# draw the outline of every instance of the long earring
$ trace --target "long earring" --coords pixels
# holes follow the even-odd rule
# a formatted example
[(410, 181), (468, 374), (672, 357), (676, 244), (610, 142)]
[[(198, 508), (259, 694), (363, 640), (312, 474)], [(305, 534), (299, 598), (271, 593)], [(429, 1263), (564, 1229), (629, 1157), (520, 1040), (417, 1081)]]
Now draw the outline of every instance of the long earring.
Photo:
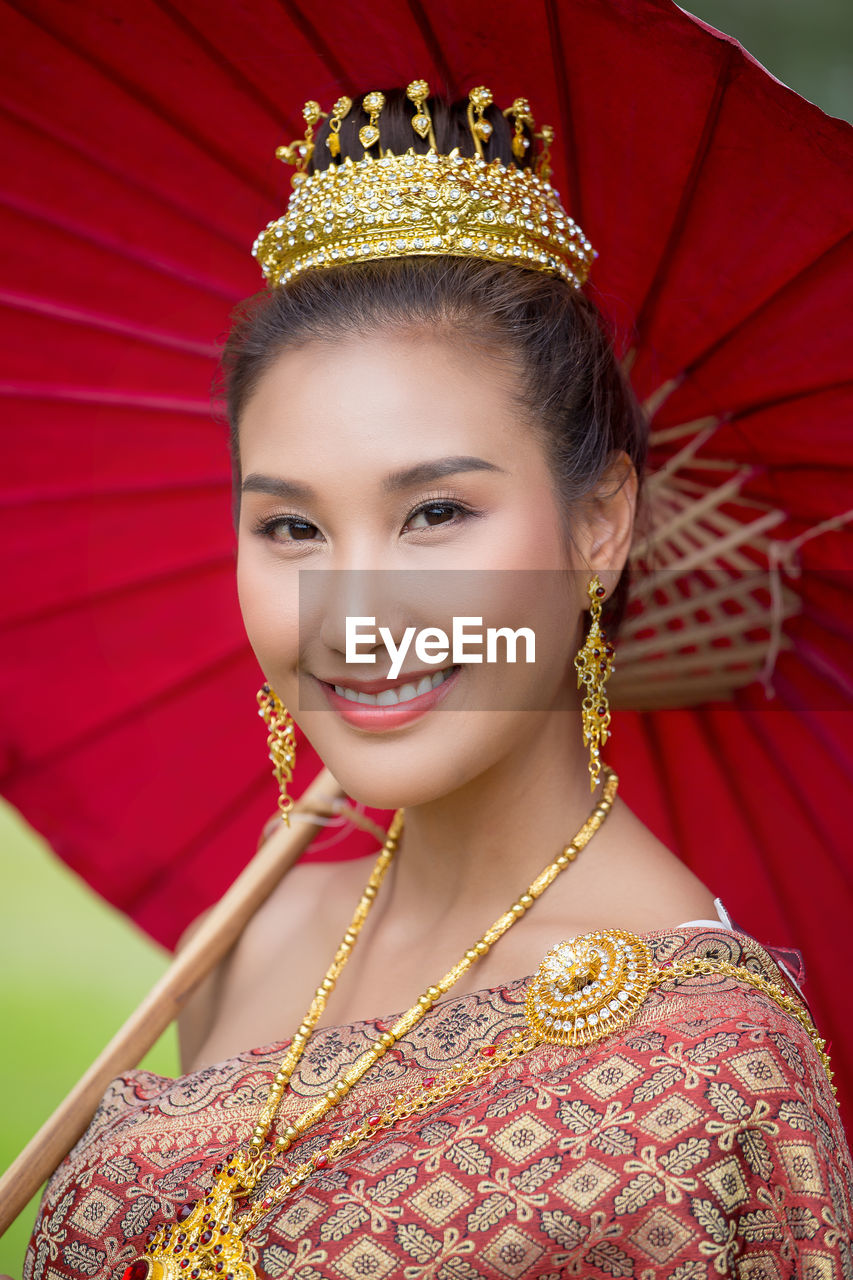
[(589, 768), (592, 792), (598, 783), (601, 765), (600, 750), (610, 735), (611, 716), (604, 686), (613, 669), (613, 646), (607, 643), (600, 626), (602, 602), (606, 592), (596, 573), (588, 585), (590, 601), (591, 622), (584, 644), (575, 657), (574, 664), (578, 674), (577, 687), (586, 684), (586, 693), (582, 701), (583, 743), (590, 748)]
[(279, 787), (278, 805), (284, 822), (290, 827), (289, 814), (293, 806), (293, 800), (287, 793), (287, 786), (292, 779), (296, 750), (295, 727), (292, 718), (269, 684), (265, 683), (258, 692), (259, 714), (270, 729), (267, 740), (274, 776)]

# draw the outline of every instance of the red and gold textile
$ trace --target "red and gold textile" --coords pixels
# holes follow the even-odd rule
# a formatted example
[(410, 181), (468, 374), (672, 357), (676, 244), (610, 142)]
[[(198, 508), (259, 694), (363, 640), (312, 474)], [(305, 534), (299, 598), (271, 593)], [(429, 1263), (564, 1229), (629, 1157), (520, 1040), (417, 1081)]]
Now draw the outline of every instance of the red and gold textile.
[[(273, 1208), (249, 1236), (257, 1273), (278, 1280), (354, 1280), (360, 1277), (451, 1280), (558, 1280), (563, 1276), (694, 1279), (717, 1277), (853, 1277), (853, 1166), (827, 1076), (804, 1028), (765, 996), (726, 977), (675, 981), (652, 992), (631, 1025), (586, 1049), (543, 1045), (433, 1109), (400, 1122), (313, 1175), (283, 1203)], [(24, 1280), (107, 1280), (137, 1255), (151, 1229), (205, 1192), (214, 1165), (247, 1136), (286, 1045), (259, 1047), (172, 1081), (137, 1069), (112, 1082), (86, 1134), (49, 1181), (25, 1265)], [(523, 1025), (526, 978), (504, 987), (465, 995), (439, 1003), (273, 1172), (274, 1177), (398, 1094)], [(388, 1017), (315, 1032), (298, 1068), (281, 1112), (282, 1123), (328, 1087), (385, 1028)], [(748, 936), (702, 926), (646, 936), (659, 966), (697, 954), (727, 960), (789, 986), (767, 952)]]

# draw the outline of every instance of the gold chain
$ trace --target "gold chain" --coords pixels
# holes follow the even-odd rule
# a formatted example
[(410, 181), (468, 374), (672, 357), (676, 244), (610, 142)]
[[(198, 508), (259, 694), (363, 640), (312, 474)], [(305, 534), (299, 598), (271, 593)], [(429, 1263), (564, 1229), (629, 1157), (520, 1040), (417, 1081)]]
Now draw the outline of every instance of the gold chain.
[(738, 966), (726, 961), (715, 961), (700, 957), (695, 957), (657, 970), (652, 985), (658, 986), (670, 979), (721, 974), (750, 985), (772, 1000), (786, 1012), (797, 1020), (811, 1038), (829, 1080), (833, 1096), (837, 1096), (830, 1060), (826, 1050), (826, 1043), (800, 1000), (784, 991), (782, 987), (758, 974), (753, 973), (743, 966)]
[[(395, 812), (382, 849), (348, 927), (344, 934), (335, 956), (281, 1062), (258, 1121), (253, 1131), (249, 1155), (258, 1156), (271, 1128), (282, 1097), (313, 1030), (323, 1013), (329, 998), (360, 934), (376, 896), (395, 853), (404, 821), (404, 811), (400, 809)], [(283, 1136), (276, 1140), (276, 1146), (284, 1151), (300, 1132), (290, 1126)], [(338, 1100), (337, 1092), (331, 1089), (326, 1097), (331, 1103)]]
[[(251, 1280), (256, 1275), (244, 1256), (243, 1236), (277, 1200), (272, 1198), (291, 1189), (291, 1175), (285, 1178), (242, 1218), (234, 1218), (235, 1201), (251, 1194), (279, 1154), (287, 1151), (298, 1138), (336, 1106), (391, 1046), (410, 1032), (439, 1000), (539, 898), (563, 870), (572, 863), (609, 814), (618, 791), (618, 776), (607, 766), (602, 766), (605, 776), (602, 798), (573, 839), (437, 984), (429, 986), (387, 1032), (356, 1061), (340, 1080), (270, 1143), (269, 1136), (280, 1101), (362, 929), (395, 852), (404, 818), (404, 810), (396, 810), (387, 838), (352, 919), (333, 960), (278, 1069), (247, 1151), (236, 1151), (214, 1171), (214, 1184), (207, 1196), (191, 1206), (181, 1222), (159, 1228), (142, 1256), (125, 1270), (126, 1280), (166, 1280), (188, 1273), (178, 1269), (193, 1264), (188, 1274), (193, 1280), (223, 1271), (237, 1280)], [(316, 1155), (309, 1164), (309, 1171), (318, 1167)]]
[(484, 1046), (446, 1072), (433, 1083), (398, 1094), (390, 1105), (365, 1117), (352, 1129), (300, 1164), (273, 1188), (267, 1190), (262, 1201), (255, 1204), (241, 1223), (243, 1234), (254, 1227), (269, 1210), (280, 1202), (313, 1173), (322, 1169), (378, 1132), (446, 1100), (470, 1085), (478, 1082), (494, 1071), (542, 1044), (544, 1039), (537, 1033), (517, 1031), (502, 1044)]

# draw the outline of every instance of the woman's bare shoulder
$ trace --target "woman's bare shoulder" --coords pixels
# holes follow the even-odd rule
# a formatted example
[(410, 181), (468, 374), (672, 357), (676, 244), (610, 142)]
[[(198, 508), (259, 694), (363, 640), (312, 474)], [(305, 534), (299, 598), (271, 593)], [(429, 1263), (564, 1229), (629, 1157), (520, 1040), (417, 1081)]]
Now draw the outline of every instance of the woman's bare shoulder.
[(693, 919), (717, 919), (715, 898), (723, 886), (716, 886), (713, 891), (701, 881), (679, 856), (651, 831), (620, 798), (616, 803), (605, 827), (596, 837), (596, 843), (572, 869), (572, 883), (566, 884), (572, 923), (585, 925), (590, 930), (602, 927), (627, 929), (639, 933), (669, 928)]
[[(222, 1027), (237, 1028), (244, 1023), (248, 1035), (253, 1006), (260, 993), (269, 991), (273, 974), (293, 976), (298, 972), (324, 972), (328, 964), (330, 939), (339, 940), (365, 879), (365, 858), (344, 862), (301, 861), (289, 870), (251, 919), (235, 945), (195, 991), (178, 1019), (178, 1031), (182, 1071), (216, 1059)], [(282, 1000), (282, 1029), (289, 1028), (286, 996)], [(201, 918), (186, 931), (179, 945), (184, 945), (198, 925)], [(316, 952), (316, 965), (310, 967)]]

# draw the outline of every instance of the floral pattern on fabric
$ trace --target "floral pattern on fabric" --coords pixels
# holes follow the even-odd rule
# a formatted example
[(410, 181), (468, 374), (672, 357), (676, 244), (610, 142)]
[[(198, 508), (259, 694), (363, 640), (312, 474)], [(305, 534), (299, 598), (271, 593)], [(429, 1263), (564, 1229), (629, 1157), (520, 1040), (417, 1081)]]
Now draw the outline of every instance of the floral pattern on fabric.
[[(725, 977), (671, 982), (651, 993), (636, 1019), (620, 1032), (584, 1049), (543, 1045), (442, 1104), (388, 1128), (310, 1178), (264, 1218), (249, 1237), (257, 1273), (273, 1280), (427, 1280), (558, 1280), (562, 1277), (703, 1280), (707, 1277), (853, 1279), (853, 1166), (830, 1086), (810, 1039), (797, 1022), (765, 997)], [(113, 1080), (88, 1130), (47, 1186), (25, 1264), (23, 1280), (107, 1280), (137, 1254), (148, 1231), (206, 1190), (213, 1165), (247, 1136), (285, 1046), (257, 1048), (173, 1081), (137, 1070)], [(270, 1174), (269, 1182), (399, 1093), (523, 1024), (524, 979), (508, 986), (441, 1002)], [(388, 1018), (315, 1032), (280, 1113), (283, 1124), (317, 1095), (387, 1027)], [(647, 937), (659, 965), (701, 954), (740, 964), (785, 985), (767, 952), (745, 935), (693, 928)]]

